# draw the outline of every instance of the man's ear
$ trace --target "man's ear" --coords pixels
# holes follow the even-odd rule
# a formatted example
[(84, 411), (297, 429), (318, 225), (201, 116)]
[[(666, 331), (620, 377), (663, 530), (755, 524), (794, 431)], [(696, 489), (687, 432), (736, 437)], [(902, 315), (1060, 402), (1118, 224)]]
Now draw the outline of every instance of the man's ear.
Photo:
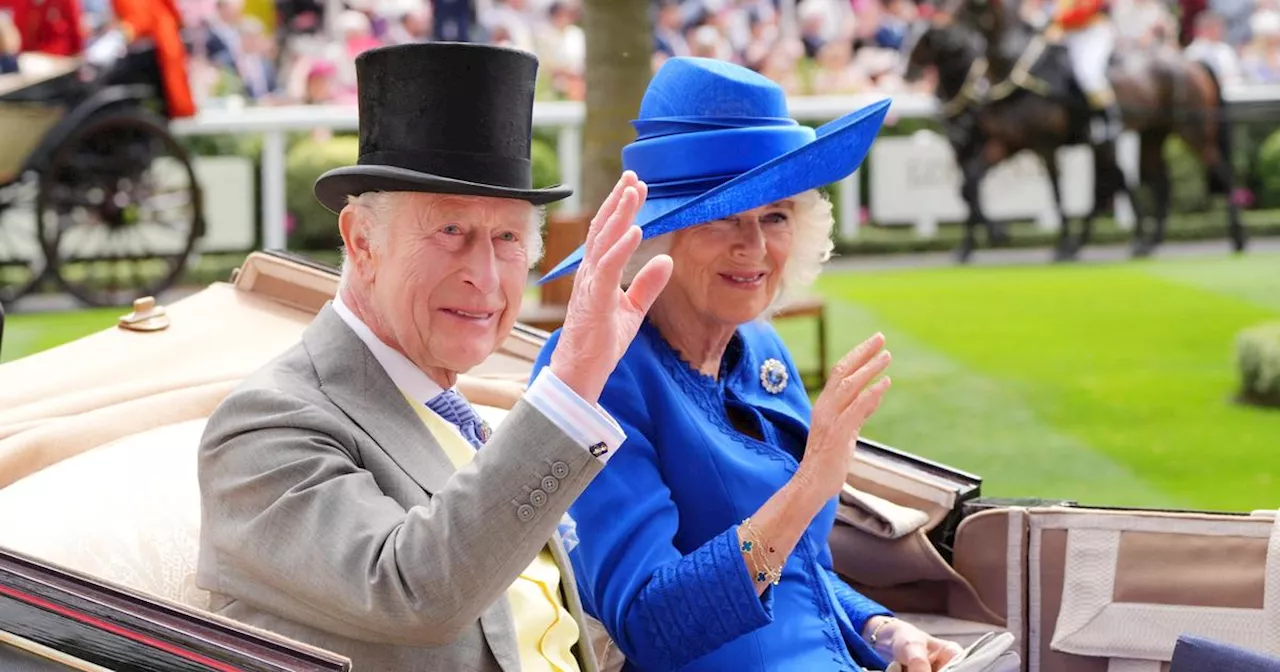
[(339, 212), (338, 225), (348, 262), (352, 266), (351, 270), (359, 276), (368, 277), (376, 264), (376, 251), (373, 239), (375, 222), (369, 221), (369, 213), (359, 207), (349, 204)]

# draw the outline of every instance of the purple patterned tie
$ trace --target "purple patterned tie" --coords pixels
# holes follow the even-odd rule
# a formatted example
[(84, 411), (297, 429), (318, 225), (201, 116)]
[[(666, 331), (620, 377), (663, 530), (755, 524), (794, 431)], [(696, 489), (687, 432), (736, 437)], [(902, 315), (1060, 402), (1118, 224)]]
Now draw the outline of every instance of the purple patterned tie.
[(443, 392), (427, 402), (427, 406), (442, 418), (458, 427), (463, 437), (477, 450), (484, 444), (486, 432), (482, 421), (462, 395), (455, 390), (450, 389)]

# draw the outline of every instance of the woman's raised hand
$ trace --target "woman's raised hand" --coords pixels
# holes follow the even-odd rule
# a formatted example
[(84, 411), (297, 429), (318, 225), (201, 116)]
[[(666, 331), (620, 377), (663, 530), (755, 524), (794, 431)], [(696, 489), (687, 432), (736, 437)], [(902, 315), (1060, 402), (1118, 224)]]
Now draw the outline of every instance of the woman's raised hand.
[(811, 428), (805, 453), (798, 474), (825, 499), (838, 495), (842, 488), (853, 459), (854, 449), (863, 425), (877, 408), (891, 381), (887, 376), (873, 383), (873, 379), (884, 371), (891, 361), (890, 353), (884, 349), (884, 335), (877, 333), (848, 353), (834, 368), (812, 411)]

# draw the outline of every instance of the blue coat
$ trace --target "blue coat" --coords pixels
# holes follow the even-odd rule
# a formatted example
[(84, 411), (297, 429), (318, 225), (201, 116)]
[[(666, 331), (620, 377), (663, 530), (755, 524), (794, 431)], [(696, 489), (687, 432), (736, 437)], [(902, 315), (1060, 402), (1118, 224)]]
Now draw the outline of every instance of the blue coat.
[[(628, 659), (627, 670), (835, 670), (884, 669), (886, 662), (859, 636), (868, 618), (891, 612), (853, 590), (833, 572), (828, 540), (838, 505), (835, 498), (816, 516), (786, 563), (781, 582), (758, 597), (737, 544), (737, 525), (766, 502), (796, 471), (808, 432), (811, 406), (786, 347), (769, 324), (753, 323), (740, 327), (725, 357), (726, 369), (717, 381), (686, 364), (647, 321), (605, 387), (599, 403), (625, 429), (627, 440), (569, 510), (577, 524), (578, 546), (570, 553), (585, 609), (603, 623)], [(779, 394), (769, 394), (761, 384), (761, 366), (770, 357), (785, 364), (790, 381)], [(729, 404), (759, 421), (765, 440), (759, 441), (734, 429), (725, 412)], [(534, 372), (546, 365), (560, 337), (557, 331), (540, 354)]]

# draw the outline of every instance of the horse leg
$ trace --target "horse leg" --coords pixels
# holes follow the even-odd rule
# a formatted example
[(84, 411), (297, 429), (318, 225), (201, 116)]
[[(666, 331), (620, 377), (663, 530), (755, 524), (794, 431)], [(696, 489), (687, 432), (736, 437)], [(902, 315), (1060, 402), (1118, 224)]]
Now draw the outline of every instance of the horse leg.
[(1091, 237), (1093, 220), (1100, 212), (1103, 205), (1108, 202), (1114, 202), (1115, 197), (1122, 194), (1128, 199), (1134, 216), (1133, 244), (1135, 249), (1147, 247), (1145, 227), (1145, 218), (1142, 207), (1118, 162), (1115, 143), (1105, 143), (1095, 147), (1095, 174), (1100, 177), (1095, 178), (1095, 205), (1083, 224), (1080, 241), (1080, 247), (1087, 245)]
[(1226, 197), (1228, 212), (1228, 230), (1232, 243), (1233, 251), (1239, 253), (1244, 251), (1248, 242), (1248, 235), (1242, 221), (1239, 204), (1236, 199), (1235, 189), (1234, 168), (1229, 157), (1220, 157), (1212, 169), (1216, 173), (1225, 186), (1227, 192)]
[[(1207, 176), (1211, 175), (1216, 178), (1225, 194), (1228, 211), (1228, 231), (1233, 251), (1242, 253), (1247, 245), (1247, 233), (1242, 222), (1239, 204), (1236, 200), (1235, 187), (1235, 173), (1230, 154), (1230, 138), (1218, 137), (1216, 143), (1204, 143), (1200, 152)], [(1218, 134), (1230, 134), (1232, 130), (1229, 124), (1220, 123), (1216, 130)]]
[(1094, 204), (1082, 219), (1079, 237), (1069, 251), (1070, 258), (1077, 258), (1079, 253), (1091, 240), (1094, 220), (1099, 216), (1109, 203), (1113, 203), (1116, 194), (1119, 190), (1117, 182), (1119, 171), (1114, 159), (1114, 145), (1107, 143), (1093, 146), (1094, 170)]
[(1050, 150), (1037, 152), (1044, 165), (1049, 182), (1051, 187), (1055, 210), (1059, 218), (1059, 234), (1058, 243), (1054, 253), (1054, 261), (1060, 261), (1075, 259), (1078, 248), (1070, 242), (1069, 232), (1070, 228), (1063, 204), (1060, 182), (1060, 173), (1055, 150)]
[(1152, 129), (1142, 133), (1141, 142), (1140, 175), (1142, 183), (1149, 185), (1151, 190), (1154, 210), (1154, 228), (1150, 239), (1144, 239), (1136, 231), (1132, 249), (1132, 257), (1147, 257), (1164, 239), (1171, 200), (1171, 184), (1167, 166), (1163, 154), (1163, 149), (1168, 133), (1162, 129)]
[[(1221, 83), (1211, 68), (1204, 66), (1202, 71), (1214, 91), (1212, 95), (1205, 95), (1207, 105), (1214, 113), (1194, 115), (1200, 119), (1210, 119), (1211, 124), (1193, 123), (1181, 130), (1181, 134), (1191, 147), (1198, 147), (1209, 184), (1209, 194), (1214, 192), (1213, 186), (1218, 186), (1225, 195), (1228, 211), (1228, 231), (1233, 250), (1238, 253), (1243, 251), (1247, 245), (1247, 233), (1241, 220), (1240, 209), (1235, 192), (1236, 179), (1233, 162), (1234, 128), (1223, 98)], [(1219, 184), (1214, 185), (1214, 177)]]
[(980, 184), (989, 167), (981, 152), (975, 152), (964, 159), (961, 166), (963, 178), (962, 185), (962, 197), (968, 207), (969, 213), (964, 225), (963, 237), (954, 255), (959, 263), (967, 263), (976, 247), (976, 229), (980, 224), (985, 226), (994, 241), (993, 226), (982, 209), (980, 198)]

